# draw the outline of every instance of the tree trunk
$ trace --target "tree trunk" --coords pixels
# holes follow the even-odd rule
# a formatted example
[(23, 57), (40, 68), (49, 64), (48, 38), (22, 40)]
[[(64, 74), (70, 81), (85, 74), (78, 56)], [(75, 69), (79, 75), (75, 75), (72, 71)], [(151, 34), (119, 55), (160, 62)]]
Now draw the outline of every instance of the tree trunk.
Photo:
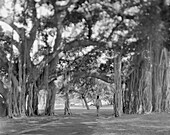
[(170, 51), (169, 53), (167, 49), (167, 68), (166, 79), (165, 83), (166, 81), (166, 90), (165, 94), (166, 92), (165, 96), (166, 94), (165, 107), (165, 111), (170, 112), (170, 67), (168, 63), (170, 62)]
[(13, 117), (12, 108), (12, 94), (13, 90), (12, 85), (12, 62), (11, 64), (12, 60), (12, 55), (13, 57), (12, 52), (11, 50), (11, 55), (9, 65), (8, 73), (9, 85), (9, 89), (7, 101), (8, 105), (8, 117), (12, 118)]
[(19, 69), (18, 73), (19, 71), (18, 75), (19, 73), (19, 87), (18, 85), (19, 91), (19, 113), (21, 116), (22, 110), (22, 67), (21, 54), (18, 59), (19, 59), (18, 62), (19, 60), (18, 65)]
[(117, 116), (117, 112), (115, 111), (117, 111), (116, 107), (117, 108), (116, 104), (116, 100), (115, 93), (113, 95), (113, 115), (116, 116)]
[(14, 86), (13, 95), (13, 107), (14, 111), (13, 109), (14, 116), (19, 116), (19, 112), (18, 103), (18, 88), (17, 90)]
[(146, 68), (145, 66), (146, 64), (143, 58), (142, 54), (138, 54), (140, 55), (135, 55), (134, 54), (132, 63), (135, 63), (135, 68), (131, 74), (129, 75), (129, 79), (127, 81), (127, 88), (125, 92), (125, 97), (124, 102), (126, 110), (125, 109), (126, 113), (143, 113), (144, 101), (144, 93), (146, 85)]
[(90, 109), (87, 102), (86, 98), (83, 94), (82, 98), (84, 101), (85, 105), (87, 109), (87, 110), (91, 110)]
[(168, 84), (169, 78), (169, 73), (168, 75), (169, 71), (168, 73), (169, 65), (169, 61), (168, 50), (165, 48), (164, 47), (161, 53), (160, 63), (160, 67), (162, 71), (161, 74), (161, 78), (159, 79), (162, 79), (162, 95), (161, 99), (163, 99), (159, 102), (161, 102), (161, 111), (165, 111), (168, 109), (166, 108), (167, 104), (166, 106), (167, 101), (168, 101), (170, 100), (167, 94), (168, 91), (169, 93), (169, 88)]
[(152, 93), (153, 97), (152, 100), (153, 110), (151, 111), (159, 112), (160, 110), (160, 101), (159, 103), (160, 99), (158, 98), (161, 98), (161, 84), (159, 76), (160, 75), (160, 71), (158, 66), (159, 66), (160, 51), (162, 51), (158, 49), (162, 49), (161, 48), (155, 49), (153, 51), (153, 63), (152, 61), (153, 65), (153, 70), (152, 75), (153, 73), (152, 84)]
[(55, 105), (54, 107), (55, 103), (56, 89), (54, 82), (52, 82), (49, 87), (48, 93), (47, 96), (46, 106), (45, 111), (45, 115), (54, 115), (55, 111), (54, 113), (55, 109), (54, 111), (55, 107), (54, 109)]
[(122, 84), (121, 79), (121, 56), (119, 53), (118, 55), (114, 60), (114, 65), (115, 69), (114, 67), (115, 73), (115, 81), (114, 79), (116, 88), (115, 95), (115, 103), (114, 101), (115, 107), (115, 116), (118, 117), (116, 116), (121, 116), (123, 112), (123, 108), (122, 97), (122, 91), (121, 82)]
[(33, 106), (33, 85), (31, 84), (29, 85), (28, 94), (28, 99), (27, 104), (28, 108), (27, 106), (27, 112), (28, 116), (33, 116), (34, 115)]
[(8, 93), (8, 89), (4, 88), (4, 85), (2, 81), (0, 79), (0, 117), (4, 117), (8, 115), (8, 104), (7, 99)]
[(5, 100), (3, 100), (5, 99), (0, 96), (0, 117), (4, 117), (7, 116), (7, 104)]
[[(22, 53), (23, 57), (23, 68), (22, 72), (23, 70), (22, 74), (23, 72), (22, 81), (22, 88), (21, 97), (22, 95), (21, 99), (22, 103), (21, 102), (22, 110), (21, 115), (24, 116), (26, 116), (26, 95), (25, 97), (26, 93), (26, 80), (27, 76), (26, 72), (27, 62), (27, 57), (29, 51), (31, 51), (27, 49), (27, 44), (28, 46), (27, 39), (23, 39), (23, 44), (21, 45), (24, 45), (23, 54)], [(25, 36), (25, 31), (24, 34)]]
[(35, 84), (34, 83), (33, 96), (33, 111), (35, 115), (38, 115), (39, 114), (38, 109), (38, 90)]

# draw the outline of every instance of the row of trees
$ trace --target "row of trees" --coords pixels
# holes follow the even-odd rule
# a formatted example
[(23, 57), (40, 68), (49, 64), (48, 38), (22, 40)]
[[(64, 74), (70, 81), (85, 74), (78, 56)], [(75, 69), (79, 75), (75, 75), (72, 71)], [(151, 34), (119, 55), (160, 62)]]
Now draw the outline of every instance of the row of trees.
[(57, 92), (62, 92), (68, 97), (69, 92), (78, 93), (84, 100), (87, 106), (86, 96), (91, 92), (98, 91), (95, 86), (102, 87), (96, 84), (100, 80), (104, 81), (106, 86), (102, 86), (106, 93), (109, 89), (113, 102), (115, 116), (120, 116), (124, 113), (142, 113), (156, 111), (169, 111), (169, 42), (169, 0), (153, 0), (149, 1), (145, 0), (126, 0), (128, 1), (120, 0), (115, 1), (113, 0), (62, 0), (15, 0), (11, 2), (4, 0), (4, 5), (0, 7), (3, 12), (6, 11), (7, 15), (1, 14), (1, 20), (12, 27), (12, 32), (5, 32), (2, 27), (1, 31), (0, 44), (0, 59), (1, 61), (0, 66), (1, 80), (7, 88), (5, 93), (1, 89), (1, 94), (7, 102), (8, 106), (8, 117), (27, 115), (29, 116), (38, 114), (38, 94), (40, 90), (44, 89), (48, 92), (45, 111), (45, 115), (54, 115), (54, 110), (55, 96)]

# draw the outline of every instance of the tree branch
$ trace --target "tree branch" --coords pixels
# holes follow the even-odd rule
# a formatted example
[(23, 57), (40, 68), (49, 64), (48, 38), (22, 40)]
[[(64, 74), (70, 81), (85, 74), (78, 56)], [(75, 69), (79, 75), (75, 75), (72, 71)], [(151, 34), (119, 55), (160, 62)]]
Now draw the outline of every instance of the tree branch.
[(117, 23), (115, 27), (113, 27), (111, 32), (108, 37), (107, 40), (108, 42), (110, 40), (112, 36), (115, 31), (116, 29), (117, 31), (117, 29), (122, 23), (124, 19), (123, 18), (122, 16), (122, 20), (118, 23)]
[[(71, 4), (76, 3), (75, 0), (68, 0), (68, 2), (64, 5), (60, 6), (62, 5), (57, 5), (56, 1), (55, 3), (55, 7), (54, 4), (53, 2), (53, 5), (56, 9), (58, 11), (62, 11), (67, 9)], [(53, 1), (54, 0), (52, 0), (52, 1)]]
[(33, 26), (31, 30), (30, 31), (30, 36), (28, 42), (29, 40), (28, 50), (30, 50), (35, 40), (37, 31), (40, 24), (39, 20), (36, 18), (37, 14), (36, 8), (35, 5), (36, 4), (35, 1), (31, 1), (30, 5), (32, 8), (32, 19), (31, 17), (33, 25)]
[(84, 39), (86, 40), (75, 40), (70, 42), (65, 45), (63, 50), (66, 51), (74, 50), (85, 47), (92, 46), (101, 46), (101, 47), (105, 45), (105, 43), (103, 42), (94, 41), (88, 40)]
[(85, 72), (78, 72), (74, 74), (74, 78), (78, 79), (77, 78), (87, 77), (91, 77), (99, 79), (104, 81), (108, 83), (113, 83), (114, 81), (111, 77), (106, 75), (107, 74), (103, 74), (96, 72), (89, 73)]

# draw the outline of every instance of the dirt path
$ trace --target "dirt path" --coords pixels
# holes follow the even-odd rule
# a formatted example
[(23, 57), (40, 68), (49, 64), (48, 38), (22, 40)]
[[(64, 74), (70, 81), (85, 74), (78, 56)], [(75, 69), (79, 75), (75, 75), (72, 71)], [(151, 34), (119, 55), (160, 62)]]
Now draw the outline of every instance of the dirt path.
[(101, 110), (101, 114), (100, 117), (97, 117), (93, 108), (89, 111), (82, 109), (72, 109), (73, 116), (63, 116), (63, 110), (58, 110), (56, 116), (50, 117), (45, 117), (41, 116), (39, 117), (35, 117), (20, 119), (22, 118), (14, 119), (10, 119), (0, 118), (0, 135), (170, 135), (170, 114), (166, 113), (158, 113), (146, 115), (125, 115), (120, 118), (115, 118), (111, 116), (111, 109), (105, 109)]
[(36, 117), (21, 119), (16, 119), (10, 120), (4, 119), (0, 119), (1, 122), (0, 135), (21, 135), (19, 134), (26, 135), (69, 135), (89, 135), (93, 134), (93, 128), (94, 130), (97, 124), (97, 123), (94, 118), (93, 120), (92, 118), (88, 119), (84, 117), (75, 115), (67, 117), (61, 117), (56, 116), (50, 117)]
[(96, 122), (97, 117), (95, 114), (95, 110), (92, 110), (88, 111), (85, 109), (74, 109), (73, 112), (74, 113), (70, 116), (64, 116), (63, 114), (63, 110), (58, 110), (56, 113), (58, 114), (55, 116), (41, 116), (37, 117), (21, 118), (10, 119), (4, 118), (0, 118), (0, 135), (92, 135), (94, 132), (94, 130), (97, 126), (97, 120)]

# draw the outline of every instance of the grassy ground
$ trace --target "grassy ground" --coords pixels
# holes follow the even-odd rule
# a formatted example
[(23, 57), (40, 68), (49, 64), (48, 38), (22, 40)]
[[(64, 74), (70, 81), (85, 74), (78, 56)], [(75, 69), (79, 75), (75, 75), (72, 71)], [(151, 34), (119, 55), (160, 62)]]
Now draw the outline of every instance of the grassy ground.
[(166, 113), (156, 113), (145, 115), (124, 115), (120, 118), (116, 118), (112, 116), (112, 107), (102, 107), (99, 118), (96, 115), (96, 110), (92, 106), (90, 110), (80, 107), (72, 107), (72, 116), (63, 116), (63, 109), (59, 108), (56, 111), (56, 115), (48, 117), (42, 116), (38, 117), (22, 118), (9, 119), (5, 118), (0, 118), (0, 135), (170, 135), (170, 114)]

